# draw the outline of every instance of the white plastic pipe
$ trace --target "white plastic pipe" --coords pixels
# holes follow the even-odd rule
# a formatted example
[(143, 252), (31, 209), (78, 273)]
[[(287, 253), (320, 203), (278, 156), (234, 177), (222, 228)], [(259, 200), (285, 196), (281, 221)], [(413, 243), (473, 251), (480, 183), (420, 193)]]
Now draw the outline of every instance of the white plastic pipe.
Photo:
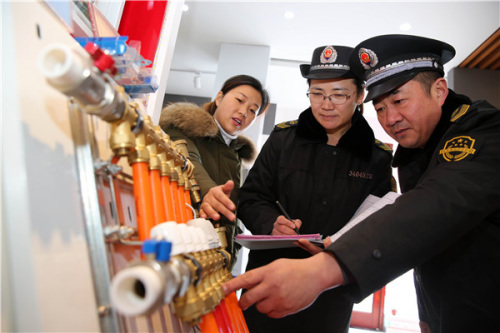
[(112, 281), (110, 291), (110, 297), (113, 307), (120, 313), (126, 316), (138, 316), (148, 314), (155, 310), (163, 302), (165, 291), (165, 278), (157, 271), (150, 266), (142, 265), (137, 265), (122, 270), (116, 275)]
[[(84, 75), (85, 71), (89, 69), (88, 64), (90, 57), (86, 54), (82, 53), (77, 55), (75, 52), (66, 45), (55, 43), (43, 49), (38, 58), (38, 67), (40, 71), (45, 77), (48, 82), (55, 88), (62, 92), (70, 91), (79, 87), (88, 75)], [(83, 64), (86, 59), (87, 64)]]
[(73, 97), (78, 100), (88, 113), (94, 114), (107, 121), (114, 121), (122, 118), (126, 109), (125, 105), (126, 101), (116, 89), (113, 84), (95, 69), (90, 55), (82, 49), (72, 49), (65, 45), (55, 43), (42, 50), (38, 58), (38, 67), (40, 71), (45, 77), (47, 82), (56, 89), (68, 96)]

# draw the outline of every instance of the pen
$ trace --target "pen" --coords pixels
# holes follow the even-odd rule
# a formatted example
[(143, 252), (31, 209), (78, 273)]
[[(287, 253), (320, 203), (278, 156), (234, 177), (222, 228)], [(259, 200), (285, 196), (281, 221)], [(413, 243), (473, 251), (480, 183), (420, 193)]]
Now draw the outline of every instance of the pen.
[[(280, 203), (279, 201), (276, 201), (276, 203), (279, 208), (285, 217), (287, 219), (293, 222), (293, 220), (291, 218)], [(294, 229), (295, 232), (299, 235), (300, 235), (298, 228), (295, 226)], [(293, 224), (295, 225), (295, 223)]]

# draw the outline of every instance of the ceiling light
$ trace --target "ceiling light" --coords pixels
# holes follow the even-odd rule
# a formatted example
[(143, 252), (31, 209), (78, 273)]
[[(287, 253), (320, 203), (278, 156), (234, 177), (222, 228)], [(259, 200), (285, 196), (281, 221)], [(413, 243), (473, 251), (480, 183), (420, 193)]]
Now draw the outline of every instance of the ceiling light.
[(283, 15), (285, 19), (289, 19), (289, 20), (294, 18), (295, 15), (294, 12), (290, 11), (286, 11)]
[(410, 23), (404, 23), (400, 25), (399, 29), (402, 31), (409, 31), (412, 27)]
[(186, 4), (184, 4), (183, 7), (183, 11), (186, 12), (189, 10), (189, 6)]

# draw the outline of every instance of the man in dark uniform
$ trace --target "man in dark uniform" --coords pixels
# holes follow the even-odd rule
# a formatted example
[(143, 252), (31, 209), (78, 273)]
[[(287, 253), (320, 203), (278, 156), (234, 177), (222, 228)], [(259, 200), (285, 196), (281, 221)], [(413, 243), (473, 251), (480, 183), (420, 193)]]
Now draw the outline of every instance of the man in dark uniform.
[(386, 35), (372, 38), (361, 43), (354, 49), (350, 64), (353, 71), (367, 82), (367, 101), (373, 101), (379, 121), (387, 133), (400, 143), (392, 163), (399, 168), (399, 177), (403, 194), (392, 205), (388, 205), (356, 225), (337, 239), (322, 252), (310, 258), (295, 261), (281, 260), (233, 279), (224, 286), (227, 292), (241, 287), (249, 289), (239, 302), (243, 309), (255, 303), (258, 310), (272, 317), (280, 317), (303, 309), (327, 288), (340, 287), (355, 301), (359, 301), (413, 267), (422, 331), (435, 333), (486, 332), (498, 331), (497, 317), (500, 310), (500, 171), (500, 111), (484, 101), (471, 102), (466, 96), (459, 95), (448, 89), (442, 65), (454, 57), (455, 51), (451, 45), (436, 40), (408, 35)]

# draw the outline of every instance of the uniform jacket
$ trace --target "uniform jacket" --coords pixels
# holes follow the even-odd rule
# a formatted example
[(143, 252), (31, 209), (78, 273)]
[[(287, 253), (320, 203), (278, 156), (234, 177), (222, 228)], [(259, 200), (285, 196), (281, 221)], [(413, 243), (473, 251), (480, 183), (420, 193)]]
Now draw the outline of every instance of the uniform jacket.
[[(337, 146), (327, 145), (327, 136), (323, 127), (317, 122), (310, 108), (299, 115), (299, 120), (277, 125), (264, 145), (241, 190), (238, 208), (238, 216), (249, 230), (254, 234), (271, 234), (276, 217), (283, 215), (276, 204), (277, 199), (292, 218), (302, 220), (301, 234), (319, 233), (325, 236), (333, 234), (345, 225), (365, 198), (370, 194), (381, 196), (391, 190), (391, 168), (392, 152), (389, 147), (377, 141), (371, 128), (359, 112), (354, 113), (351, 127), (342, 137)], [(342, 298), (332, 297), (337, 291), (325, 292), (307, 311), (278, 320), (271, 319), (257, 313), (253, 307), (245, 312), (251, 332), (260, 332), (253, 323), (271, 321), (258, 326), (273, 327), (273, 332), (280, 331), (296, 332), (313, 331), (343, 332), (348, 325), (352, 307), (352, 303)], [(302, 258), (310, 256), (307, 252), (298, 248), (270, 250), (251, 250), (249, 256), (247, 270), (264, 265), (278, 258)], [(318, 324), (316, 329), (306, 326)], [(328, 312), (328, 321), (324, 314)]]
[(479, 332), (489, 332), (500, 309), (500, 210), (500, 112), (485, 101), (471, 103), (469, 99), (451, 91), (443, 107), (442, 118), (424, 149), (406, 149), (399, 146), (393, 162), (399, 169), (401, 187), (405, 194), (397, 199), (394, 204), (381, 209), (344, 235), (327, 249), (334, 253), (353, 280), (353, 299), (359, 301), (391, 280), (414, 267), (420, 319), (430, 324), (433, 333)]
[[(218, 126), (213, 117), (208, 112), (194, 104), (188, 103), (175, 103), (163, 108), (159, 123), (164, 132), (168, 134), (171, 140), (186, 140), (190, 160), (194, 166), (194, 176), (200, 187), (202, 197), (214, 186), (221, 185), (230, 180), (234, 180), (235, 186), (230, 196), (231, 200), (236, 203), (240, 185), (242, 162), (252, 163), (257, 154), (254, 143), (249, 138), (241, 135), (231, 142), (229, 146), (225, 143), (220, 133)], [(233, 249), (233, 237), (235, 232), (234, 223), (229, 221), (222, 216), (220, 221), (227, 229), (226, 235), (230, 251), (234, 261), (236, 253)]]

